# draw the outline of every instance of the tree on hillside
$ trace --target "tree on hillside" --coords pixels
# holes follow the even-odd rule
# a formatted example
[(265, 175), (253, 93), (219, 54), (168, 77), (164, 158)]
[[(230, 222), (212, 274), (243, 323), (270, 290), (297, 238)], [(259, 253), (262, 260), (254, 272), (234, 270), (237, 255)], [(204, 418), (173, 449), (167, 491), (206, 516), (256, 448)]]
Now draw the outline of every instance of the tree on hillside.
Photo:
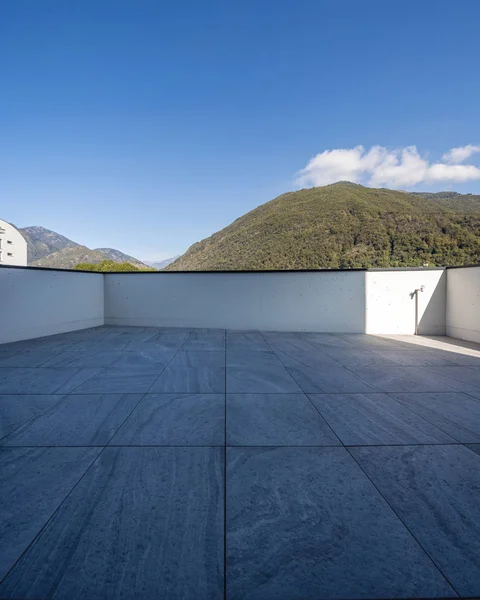
[(112, 271), (117, 272), (127, 272), (150, 271), (156, 271), (152, 268), (148, 268), (142, 269), (135, 266), (130, 263), (126, 262), (120, 263), (110, 260), (105, 260), (98, 263), (81, 263), (77, 264), (74, 268), (76, 270), (88, 271), (101, 272), (108, 272)]

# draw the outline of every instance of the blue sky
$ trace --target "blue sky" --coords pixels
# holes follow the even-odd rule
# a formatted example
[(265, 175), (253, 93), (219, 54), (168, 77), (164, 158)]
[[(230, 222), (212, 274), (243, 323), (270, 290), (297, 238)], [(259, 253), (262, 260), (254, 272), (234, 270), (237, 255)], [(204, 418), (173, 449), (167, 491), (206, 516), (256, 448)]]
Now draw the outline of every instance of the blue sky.
[[(480, 2), (476, 0), (421, 1), (269, 0), (163, 2), (143, 0), (122, 1), (6, 0), (0, 3), (1, 92), (0, 97), (0, 217), (21, 226), (43, 225), (90, 247), (112, 246), (142, 259), (160, 259), (183, 252), (191, 244), (215, 232), (249, 210), (288, 190), (347, 177), (366, 183), (406, 189), (449, 189), (480, 194), (479, 164), (480, 107)], [(473, 147), (461, 161), (442, 156), (453, 148)]]

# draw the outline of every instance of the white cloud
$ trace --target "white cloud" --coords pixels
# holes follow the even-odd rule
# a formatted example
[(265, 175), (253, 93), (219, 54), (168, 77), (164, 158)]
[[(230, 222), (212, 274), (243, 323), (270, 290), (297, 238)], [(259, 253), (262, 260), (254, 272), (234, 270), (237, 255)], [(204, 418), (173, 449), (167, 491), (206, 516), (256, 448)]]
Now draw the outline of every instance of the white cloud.
[(471, 156), (476, 153), (480, 153), (480, 146), (476, 146), (470, 144), (465, 146), (453, 148), (442, 156), (442, 160), (448, 163), (453, 164), (458, 164), (463, 162)]
[(479, 166), (458, 164), (480, 150), (480, 146), (469, 145), (461, 148), (453, 148), (442, 156), (442, 162), (431, 163), (419, 154), (415, 145), (399, 149), (391, 150), (381, 146), (374, 146), (367, 151), (362, 145), (349, 149), (339, 149), (327, 150), (313, 157), (297, 175), (297, 184), (306, 186), (310, 185), (317, 186), (325, 185), (343, 180), (370, 185), (376, 187), (385, 186), (395, 188), (411, 187), (422, 183), (459, 182), (480, 179), (480, 170)]

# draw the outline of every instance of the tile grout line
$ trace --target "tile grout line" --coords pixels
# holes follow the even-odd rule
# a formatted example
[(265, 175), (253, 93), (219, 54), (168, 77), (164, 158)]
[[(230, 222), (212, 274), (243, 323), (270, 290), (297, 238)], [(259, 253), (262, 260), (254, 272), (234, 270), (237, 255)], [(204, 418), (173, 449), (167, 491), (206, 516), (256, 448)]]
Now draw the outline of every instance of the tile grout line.
[[(314, 409), (318, 413), (320, 417), (331, 431), (340, 444), (341, 448), (344, 444), (340, 438), (336, 433), (330, 424), (321, 413), (310, 398), (306, 392), (304, 391), (291, 373), (278, 355), (275, 354), (278, 359), (287, 371), (297, 384), (302, 391), (303, 394)], [(273, 352), (273, 349), (269, 343), (265, 338), (261, 332), (259, 332), (265, 342), (271, 349)], [(338, 447), (333, 445), (332, 445), (334, 447)]]
[[(396, 391), (392, 390), (386, 391), (350, 392), (343, 391), (341, 392), (304, 392), (302, 390), (299, 392), (229, 392), (229, 395), (251, 395), (260, 393), (264, 395), (293, 395), (303, 393), (322, 396), (323, 395), (366, 395), (364, 394), (373, 395), (406, 394), (422, 393), (429, 394), (440, 394), (438, 395), (457, 393), (464, 394), (475, 400), (480, 400), (478, 396), (473, 396), (468, 392), (457, 390), (441, 391), (443, 392), (434, 391), (414, 392)], [(88, 396), (93, 395), (117, 395), (123, 393), (145, 394), (150, 392), (87, 392), (51, 393), (40, 392), (28, 393), (8, 393), (0, 394), (1, 396), (23, 396), (27, 397), (36, 396), (57, 396), (61, 397), (65, 396), (76, 395)], [(202, 393), (210, 393), (210, 392), (155, 392), (155, 394), (162, 395), (167, 395), (173, 393), (183, 394)], [(212, 392), (215, 395), (221, 395), (224, 393)], [(471, 393), (480, 393), (480, 387), (479, 389)], [(288, 370), (290, 367), (283, 367)]]
[(187, 340), (190, 335), (190, 333), (189, 333), (174, 353), (170, 360), (166, 363), (164, 368), (161, 371), (158, 376), (152, 383), (148, 389), (144, 394), (148, 394), (157, 381), (158, 381), (167, 368), (181, 349)]
[(38, 414), (27, 418), (11, 431), (5, 435), (0, 436), (0, 447), (6, 447), (3, 441), (15, 434), (19, 429), (28, 423), (32, 422), (37, 418), (42, 416), (50, 409), (60, 404), (63, 398), (68, 395), (61, 395), (59, 394), (57, 399), (54, 401), (53, 406), (47, 406)]
[(283, 367), (287, 372), (292, 379), (304, 395), (306, 395), (305, 391), (303, 389), (292, 374), (275, 351), (269, 342), (264, 336), (262, 331), (258, 330), (259, 335), (261, 336), (264, 341), (280, 362)]
[[(122, 422), (117, 428), (113, 434), (105, 445), (105, 447), (110, 446), (110, 445), (112, 441), (119, 432), (122, 427), (124, 426), (127, 421), (132, 415), (147, 394), (146, 393), (142, 394), (144, 395), (140, 394), (140, 398)], [(115, 447), (122, 447), (119, 445), (115, 445)]]
[[(378, 389), (375, 385), (370, 383), (362, 377), (349, 369), (344, 365), (337, 360), (331, 357), (316, 346), (307, 339), (306, 342), (315, 350), (323, 354), (338, 365), (338, 366), (361, 380), (366, 384), (374, 389), (379, 391), (373, 393), (385, 393)], [(290, 369), (295, 367), (285, 365), (284, 363), (267, 340), (266, 340), (261, 332), (259, 332), (262, 337), (267, 344), (274, 353), (302, 391), (302, 392), (306, 394), (309, 392), (305, 392), (290, 370)], [(364, 349), (356, 346), (352, 343), (355, 348)], [(339, 393), (349, 393), (347, 392), (336, 392)], [(304, 367), (311, 368), (307, 365)], [(368, 349), (367, 352), (371, 352)], [(327, 392), (321, 392), (324, 393), (329, 393)]]
[(480, 446), (480, 442), (454, 442), (434, 443), (409, 443), (403, 444), (399, 443), (385, 444), (322, 444), (268, 444), (264, 445), (256, 444), (247, 445), (243, 444), (234, 445), (216, 444), (128, 444), (109, 444), (108, 446), (96, 445), (8, 445), (0, 446), (0, 450), (27, 448), (104, 448), (191, 448), (343, 448), (372, 448), (395, 447), (401, 448), (412, 447), (427, 447), (476, 446)]
[(35, 543), (42, 533), (47, 527), (49, 524), (55, 517), (61, 508), (89, 471), (105, 450), (106, 446), (103, 446), (96, 456), (92, 460), (84, 472), (56, 508), (38, 531), (31, 541), (10, 568), (0, 580), (0, 584), (2, 584), (20, 561), (23, 557)]
[[(462, 442), (455, 437), (449, 432), (444, 429), (440, 426), (432, 422), (426, 417), (422, 415), (413, 408), (404, 404), (399, 400), (392, 396), (395, 394), (402, 393), (404, 392), (385, 392), (385, 394), (392, 400), (399, 405), (408, 410), (432, 426), (436, 428), (450, 437), (459, 444), (463, 444), (467, 442)], [(443, 392), (447, 394), (451, 394), (453, 392)], [(418, 392), (421, 394), (430, 392)], [(404, 393), (409, 393), (408, 391)]]
[[(480, 394), (480, 389), (469, 392), (463, 392), (459, 390), (450, 390), (446, 392), (440, 392), (432, 390), (421, 392), (410, 392), (391, 390), (383, 392), (378, 391), (360, 392), (304, 392), (300, 387), (300, 392), (228, 392), (232, 396), (238, 395), (259, 394), (280, 394), (284, 396), (293, 395), (301, 393), (317, 396), (340, 396), (346, 394), (350, 396), (361, 396), (366, 394), (370, 395), (403, 394), (450, 394), (455, 393), (460, 394), (464, 394), (475, 400), (480, 400), (478, 396), (472, 396), (471, 393), (477, 393)], [(29, 394), (16, 394), (9, 392), (0, 395), (4, 396), (96, 396), (100, 394), (103, 396), (117, 395), (122, 393), (139, 394), (147, 394), (150, 392), (78, 392), (78, 393), (72, 392), (65, 392), (60, 394), (54, 393), (36, 392)], [(191, 394), (212, 393), (221, 396), (224, 392), (155, 392), (155, 394)], [(287, 371), (290, 367), (286, 367), (282, 364)], [(157, 378), (163, 373), (163, 369), (160, 374)]]
[(227, 383), (227, 333), (224, 329), (224, 449), (223, 453), (224, 465), (224, 500), (223, 504), (224, 510), (224, 600), (227, 600), (227, 459)]
[(95, 377), (102, 374), (108, 367), (103, 367), (96, 373), (78, 385), (73, 388), (68, 392), (65, 394), (67, 395), (74, 392), (76, 390), (81, 386), (89, 381)]
[(420, 542), (384, 495), (352, 453), (349, 447), (345, 447), (346, 450), (354, 462), (360, 469), (389, 507), (415, 541), (437, 570), (459, 598), (462, 597), (450, 580), (443, 572), (429, 553)]

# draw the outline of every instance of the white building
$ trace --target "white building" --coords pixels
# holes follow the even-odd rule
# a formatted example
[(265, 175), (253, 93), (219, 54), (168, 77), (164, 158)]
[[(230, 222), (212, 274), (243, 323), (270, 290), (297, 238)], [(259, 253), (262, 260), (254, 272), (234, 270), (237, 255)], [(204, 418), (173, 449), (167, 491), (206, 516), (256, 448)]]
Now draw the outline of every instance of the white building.
[(14, 226), (7, 222), (0, 219), (0, 265), (10, 265), (27, 266), (27, 242), (18, 230)]

